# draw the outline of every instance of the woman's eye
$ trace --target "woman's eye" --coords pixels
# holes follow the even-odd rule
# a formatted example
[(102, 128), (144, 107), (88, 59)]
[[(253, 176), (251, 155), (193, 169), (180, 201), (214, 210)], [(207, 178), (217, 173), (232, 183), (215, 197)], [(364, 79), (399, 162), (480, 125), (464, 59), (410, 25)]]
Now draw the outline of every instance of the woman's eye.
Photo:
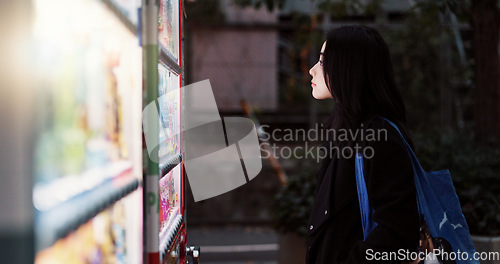
[(322, 67), (323, 65), (323, 61), (321, 59), (319, 62)]

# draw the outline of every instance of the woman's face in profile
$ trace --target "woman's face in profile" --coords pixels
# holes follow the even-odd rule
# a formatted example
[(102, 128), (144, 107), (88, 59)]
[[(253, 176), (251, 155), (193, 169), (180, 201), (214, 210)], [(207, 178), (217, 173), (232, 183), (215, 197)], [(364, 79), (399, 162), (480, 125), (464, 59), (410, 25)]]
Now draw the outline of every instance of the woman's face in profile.
[(326, 40), (322, 46), (320, 55), (319, 60), (309, 71), (309, 72), (312, 77), (311, 83), (312, 89), (312, 94), (314, 98), (319, 99), (325, 99), (332, 98), (332, 96), (326, 84), (323, 72), (323, 55), (325, 48), (326, 44)]

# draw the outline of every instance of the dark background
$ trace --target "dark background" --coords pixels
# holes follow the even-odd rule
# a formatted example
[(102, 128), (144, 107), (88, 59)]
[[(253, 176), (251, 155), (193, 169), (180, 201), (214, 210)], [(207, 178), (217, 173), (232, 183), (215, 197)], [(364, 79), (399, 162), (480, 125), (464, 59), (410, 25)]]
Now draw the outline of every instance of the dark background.
[[(279, 129), (310, 129), (326, 118), (333, 105), (332, 100), (318, 101), (311, 97), (309, 68), (316, 63), (326, 32), (341, 25), (360, 24), (375, 27), (383, 36), (390, 48), (396, 80), (406, 103), (409, 130), (415, 142), (417, 155), (425, 170), (449, 169), (472, 235), (488, 236), (500, 236), (500, 86), (499, 47), (500, 2), (491, 0), (461, 1), (447, 0), (417, 1), (363, 0), (347, 1), (236, 0), (232, 1), (203, 0), (186, 2), (186, 84), (210, 78), (221, 115), (246, 115), (239, 103), (242, 99), (249, 103), (256, 118), (262, 124), (269, 125), (267, 132)], [(187, 221), (191, 227), (202, 228), (235, 226), (244, 228), (257, 226), (294, 234), (304, 234), (314, 189), (316, 161), (290, 158), (277, 160), (287, 175), (288, 185), (282, 185), (268, 160), (263, 160), (264, 169), (248, 184), (222, 195), (195, 204), (188, 190)], [(274, 142), (282, 147), (304, 142)], [(250, 71), (261, 70), (255, 77)], [(210, 55), (218, 60), (210, 60)]]

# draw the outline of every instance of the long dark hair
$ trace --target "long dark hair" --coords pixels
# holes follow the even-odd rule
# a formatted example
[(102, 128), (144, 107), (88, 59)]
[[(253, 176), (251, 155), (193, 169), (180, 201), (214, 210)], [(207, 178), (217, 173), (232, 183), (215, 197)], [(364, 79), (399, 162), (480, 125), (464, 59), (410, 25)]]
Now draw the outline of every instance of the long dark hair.
[(358, 129), (363, 121), (375, 116), (383, 116), (396, 123), (413, 149), (413, 144), (406, 129), (406, 112), (404, 102), (395, 82), (389, 50), (387, 45), (381, 36), (375, 29), (365, 26), (344, 26), (333, 30), (328, 33), (323, 57), (324, 77), (328, 88), (335, 102), (331, 115), (327, 122), (329, 127), (337, 130), (342, 128), (347, 129)]

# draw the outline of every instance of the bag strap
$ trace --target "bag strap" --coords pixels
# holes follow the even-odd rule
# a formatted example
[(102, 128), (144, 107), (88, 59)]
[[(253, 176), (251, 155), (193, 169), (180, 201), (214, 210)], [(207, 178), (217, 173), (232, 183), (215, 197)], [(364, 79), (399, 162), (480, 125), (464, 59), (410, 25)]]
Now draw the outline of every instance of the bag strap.
[[(391, 121), (383, 117), (379, 117), (389, 123), (392, 126), (396, 129), (404, 143), (404, 144), (412, 162), (412, 164), (414, 168), (414, 178), (415, 176), (415, 171), (416, 169), (423, 170), (423, 169), (417, 159), (416, 156), (408, 143), (399, 129), (398, 126)], [(419, 215), (422, 213), (422, 211), (420, 203), (418, 197), (417, 198), (417, 205), (419, 213)], [(419, 216), (419, 220), (420, 220), (420, 216)], [(422, 225), (421, 220), (420, 222)]]
[(416, 168), (416, 169), (423, 170), (423, 169), (418, 161), (415, 154), (410, 146), (407, 142), (403, 135), (396, 124), (395, 124), (391, 121), (383, 117), (379, 117), (387, 122), (393, 127), (396, 129), (399, 134), (401, 139), (402, 139), (407, 150), (409, 154), (412, 161), (413, 166), (417, 167)]
[[(378, 224), (372, 220), (373, 209), (369, 203), (368, 194), (364, 174), (363, 155), (357, 151), (355, 161), (355, 168), (357, 191), (361, 217), (363, 230), (364, 241), (368, 235)], [(383, 117), (379, 117), (386, 121), (397, 130), (400, 136), (404, 143), (406, 149), (412, 161), (414, 172), (414, 178), (415, 176), (415, 166), (418, 166), (418, 168), (423, 170), (414, 153), (399, 129), (393, 122)], [(420, 226), (422, 226), (422, 220), (421, 218), (422, 210), (417, 194), (416, 196), (417, 206), (419, 214), (419, 218)]]
[(363, 236), (364, 236), (363, 241), (367, 238), (368, 235), (377, 224), (373, 222), (372, 218), (372, 214), (373, 210), (369, 203), (368, 195), (365, 178), (364, 177), (364, 171), (363, 158), (361, 153), (356, 153), (355, 164), (355, 170), (357, 190), (358, 200), (360, 209), (360, 213), (362, 222)]

